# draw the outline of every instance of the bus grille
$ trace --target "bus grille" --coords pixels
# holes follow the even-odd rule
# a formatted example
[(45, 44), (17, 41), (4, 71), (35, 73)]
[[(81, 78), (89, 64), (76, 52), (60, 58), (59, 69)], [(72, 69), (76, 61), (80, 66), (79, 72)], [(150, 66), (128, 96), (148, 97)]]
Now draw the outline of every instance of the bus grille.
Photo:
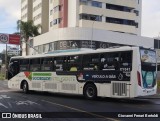
[(115, 96), (127, 96), (127, 87), (126, 83), (112, 83), (112, 95)]
[(76, 90), (76, 85), (74, 84), (62, 84), (62, 90), (72, 90), (72, 91)]
[(57, 89), (57, 84), (47, 83), (45, 85), (45, 89)]
[(39, 83), (32, 83), (32, 88), (41, 88), (41, 84)]

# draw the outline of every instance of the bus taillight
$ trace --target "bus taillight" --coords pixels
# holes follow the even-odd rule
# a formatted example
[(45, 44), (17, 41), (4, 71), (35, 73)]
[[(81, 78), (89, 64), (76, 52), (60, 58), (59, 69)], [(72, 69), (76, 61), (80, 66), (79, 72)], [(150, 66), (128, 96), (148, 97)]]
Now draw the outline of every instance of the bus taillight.
[(137, 73), (138, 85), (141, 86), (141, 76), (139, 71), (137, 71)]

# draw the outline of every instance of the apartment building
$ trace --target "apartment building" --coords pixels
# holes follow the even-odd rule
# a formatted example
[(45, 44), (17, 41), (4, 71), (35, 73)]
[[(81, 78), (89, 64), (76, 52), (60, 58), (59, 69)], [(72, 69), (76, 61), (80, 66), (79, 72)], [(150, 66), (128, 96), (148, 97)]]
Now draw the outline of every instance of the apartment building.
[(42, 30), (39, 31), (42, 33), (44, 33), (56, 28), (73, 27), (81, 27), (102, 29), (131, 34), (141, 35), (141, 18), (142, 0), (89, 0), (22, 0), (21, 5), (22, 16), (21, 17), (22, 21), (33, 20), (35, 25), (41, 24), (40, 25), (42, 26)]
[(119, 32), (132, 34), (141, 35), (141, 12), (142, 0), (91, 0), (50, 0), (49, 13), (50, 13), (49, 18), (49, 30), (57, 28), (72, 27), (80, 27), (93, 28), (102, 29)]
[(32, 20), (33, 16), (32, 18), (33, 11), (32, 13), (33, 3), (32, 1), (34, 0), (21, 0), (21, 20), (27, 22), (25, 21)]
[[(81, 48), (90, 48), (95, 49), (97, 42), (103, 43), (104, 47), (109, 47), (113, 45), (119, 45), (117, 44), (126, 45), (138, 45), (142, 46), (146, 38), (142, 38), (136, 37), (141, 35), (141, 24), (142, 0), (22, 0), (22, 5), (23, 7), (27, 4), (32, 6), (31, 10), (32, 17), (32, 21), (33, 19), (35, 25), (41, 24), (42, 28), (40, 31), (43, 35), (33, 38), (30, 42), (30, 44), (37, 49), (30, 48), (28, 53), (32, 55), (35, 54), (39, 54), (60, 49), (71, 49), (68, 44), (69, 44), (71, 40), (81, 43)], [(148, 38), (146, 39), (151, 41), (149, 41), (151, 46), (153, 45), (152, 40)], [(25, 46), (23, 46), (23, 55), (25, 55)], [(68, 47), (62, 48), (58, 46), (64, 45)], [(84, 42), (89, 44), (88, 45), (82, 46)], [(115, 36), (122, 39), (115, 39), (114, 35)], [(139, 39), (133, 42), (135, 38)], [(27, 13), (25, 9), (23, 11)], [(106, 38), (100, 38), (104, 36)], [(145, 44), (144, 46), (150, 46)], [(95, 33), (98, 32), (98, 34)], [(123, 38), (120, 37), (123, 36)]]
[(43, 34), (44, 33), (48, 32), (49, 30), (49, 25), (48, 27), (49, 21), (49, 0), (33, 0), (33, 17), (34, 25), (41, 25), (41, 27), (39, 31), (39, 32)]
[(49, 31), (49, 24), (48, 26), (49, 22), (49, 0), (21, 0), (21, 20), (24, 21), (33, 20), (35, 26), (36, 25), (41, 25), (41, 27), (39, 31), (41, 34), (45, 33)]

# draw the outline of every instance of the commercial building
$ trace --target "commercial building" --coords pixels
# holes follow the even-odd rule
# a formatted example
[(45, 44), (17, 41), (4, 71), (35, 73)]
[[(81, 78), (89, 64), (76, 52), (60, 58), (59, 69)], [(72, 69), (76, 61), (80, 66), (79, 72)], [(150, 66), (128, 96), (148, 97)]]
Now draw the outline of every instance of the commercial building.
[(18, 46), (13, 47), (9, 46), (7, 48), (7, 54), (13, 56), (19, 56), (20, 54), (20, 50)]

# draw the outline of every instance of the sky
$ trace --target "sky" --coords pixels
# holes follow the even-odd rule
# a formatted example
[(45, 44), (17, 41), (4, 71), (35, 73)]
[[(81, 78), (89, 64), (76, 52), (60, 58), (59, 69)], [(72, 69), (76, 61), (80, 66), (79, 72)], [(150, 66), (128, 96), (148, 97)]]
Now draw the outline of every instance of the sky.
[[(151, 37), (155, 37), (160, 36), (160, 0), (142, 0), (143, 4), (142, 5), (142, 36)], [(17, 26), (16, 22), (20, 19), (21, 11), (21, 0), (0, 0), (0, 33), (6, 33), (11, 34), (18, 31), (17, 30), (16, 28)], [(0, 44), (0, 52), (2, 51), (5, 46), (5, 45)]]

